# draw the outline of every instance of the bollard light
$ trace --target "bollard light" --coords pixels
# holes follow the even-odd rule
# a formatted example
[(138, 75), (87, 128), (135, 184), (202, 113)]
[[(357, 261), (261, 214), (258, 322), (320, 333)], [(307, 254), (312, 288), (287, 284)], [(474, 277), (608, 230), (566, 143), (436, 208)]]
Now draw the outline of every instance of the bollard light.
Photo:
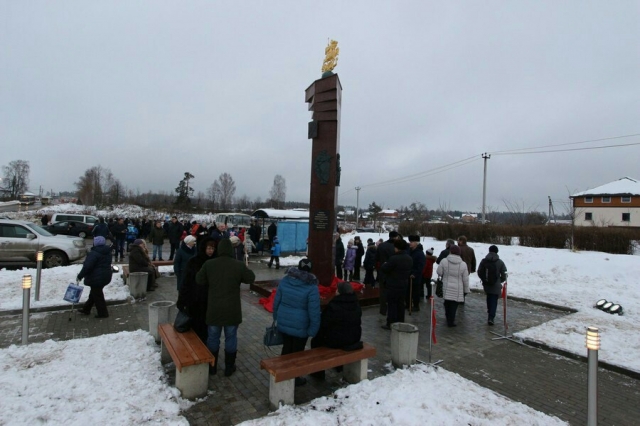
[(32, 284), (32, 279), (31, 275), (30, 275), (26, 274), (28, 275), (23, 275), (22, 282), (22, 288), (25, 289), (30, 289)]
[(586, 340), (586, 347), (591, 350), (599, 350), (600, 348), (600, 338), (598, 328), (594, 327), (588, 327), (587, 331)]
[(42, 251), (38, 251), (37, 254), (37, 260), (38, 262), (42, 262), (43, 260), (43, 253)]
[(42, 251), (38, 251), (36, 256), (37, 262), (36, 282), (35, 285), (35, 300), (38, 301), (40, 300), (41, 274), (42, 270), (43, 253)]
[(622, 306), (618, 304), (615, 304), (610, 307), (609, 312), (610, 314), (614, 314), (623, 315), (623, 310)]
[(605, 303), (606, 305), (607, 301), (606, 299), (601, 299), (597, 301), (595, 307), (599, 309), (602, 309)]

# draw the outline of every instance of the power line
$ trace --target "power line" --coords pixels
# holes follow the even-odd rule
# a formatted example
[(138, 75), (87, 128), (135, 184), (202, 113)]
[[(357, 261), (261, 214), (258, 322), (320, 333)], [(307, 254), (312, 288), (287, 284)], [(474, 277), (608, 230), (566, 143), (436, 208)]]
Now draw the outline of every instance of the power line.
[(587, 150), (602, 149), (640, 145), (640, 141), (636, 143), (622, 144), (601, 146), (591, 147), (573, 148), (556, 150), (549, 150), (526, 152), (513, 152), (491, 153), (494, 155), (514, 155), (531, 154), (552, 153), (559, 152), (580, 151)]
[(583, 141), (557, 144), (526, 148), (521, 148), (517, 149), (500, 151), (492, 152), (492, 154), (496, 154), (513, 153), (519, 151), (533, 150), (537, 149), (555, 147), (563, 146), (580, 144), (596, 142), (626, 138), (640, 136), (640, 132), (636, 134), (624, 135), (604, 138), (587, 140)]

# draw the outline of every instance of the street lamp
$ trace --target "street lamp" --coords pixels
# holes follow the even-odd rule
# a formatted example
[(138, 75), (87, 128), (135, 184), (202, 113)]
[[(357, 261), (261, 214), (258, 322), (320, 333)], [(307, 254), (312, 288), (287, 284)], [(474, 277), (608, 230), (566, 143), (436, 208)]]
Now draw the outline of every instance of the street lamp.
[(598, 327), (588, 327), (586, 337), (586, 346), (588, 350), (588, 403), (587, 412), (588, 416), (587, 423), (588, 426), (597, 426), (597, 377), (598, 351), (600, 348), (600, 339)]
[(29, 325), (29, 314), (30, 296), (30, 292), (32, 281), (31, 275), (27, 274), (23, 276), (22, 280), (23, 296), (23, 301), (22, 342), (23, 346), (28, 344)]
[(40, 292), (41, 274), (43, 257), (43, 253), (42, 251), (38, 251), (36, 256), (37, 264), (36, 284), (35, 291), (35, 300), (39, 302)]

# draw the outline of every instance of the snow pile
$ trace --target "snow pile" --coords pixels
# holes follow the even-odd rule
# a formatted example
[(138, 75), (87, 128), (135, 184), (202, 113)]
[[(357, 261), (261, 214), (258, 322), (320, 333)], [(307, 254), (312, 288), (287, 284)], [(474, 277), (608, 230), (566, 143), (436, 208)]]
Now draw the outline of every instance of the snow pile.
[(188, 425), (186, 419), (180, 415), (180, 409), (189, 407), (190, 403), (181, 399), (177, 389), (167, 385), (160, 361), (160, 354), (152, 336), (141, 331), (105, 335), (93, 338), (56, 342), (52, 340), (26, 346), (14, 346), (0, 350), (0, 391), (3, 408), (0, 412), (0, 424), (34, 424), (87, 425), (96, 424), (127, 425), (153, 422), (159, 424)]
[[(35, 302), (35, 285), (37, 270), (26, 268), (22, 270), (9, 271), (3, 270), (0, 279), (0, 311), (18, 309), (22, 309), (22, 297), (23, 291), (21, 284), (23, 275), (28, 274), (32, 275), (31, 300), (30, 304), (32, 308), (65, 305), (71, 306), (71, 304), (63, 300), (67, 288), (70, 283), (75, 283), (76, 278), (82, 267), (78, 264), (41, 270), (40, 301)], [(130, 294), (128, 286), (124, 284), (120, 273), (114, 273), (110, 284), (103, 288), (106, 301), (121, 300), (126, 300)], [(84, 286), (81, 303), (85, 303), (90, 291), (90, 287)]]
[(295, 407), (288, 406), (282, 407), (276, 412), (265, 417), (241, 423), (242, 426), (261, 425), (295, 425), (299, 426), (334, 425), (372, 425), (376, 424), (401, 425), (465, 425), (488, 426), (521, 424), (546, 426), (567, 424), (558, 419), (534, 410), (527, 406), (513, 401), (446, 370), (427, 366), (415, 366), (408, 369), (396, 371), (389, 375), (340, 389), (333, 396), (318, 398), (303, 406)]

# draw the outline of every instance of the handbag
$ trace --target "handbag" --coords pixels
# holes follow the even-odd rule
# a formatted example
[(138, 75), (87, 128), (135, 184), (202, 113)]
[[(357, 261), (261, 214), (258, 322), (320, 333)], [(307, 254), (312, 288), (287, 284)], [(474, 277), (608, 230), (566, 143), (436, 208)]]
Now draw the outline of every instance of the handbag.
[(263, 340), (263, 344), (266, 346), (274, 346), (283, 344), (283, 337), (282, 333), (278, 331), (277, 326), (275, 320), (274, 320), (271, 326), (266, 328)]
[(437, 297), (442, 298), (443, 296), (443, 282), (441, 278), (439, 277), (436, 281), (436, 287), (435, 292)]
[(71, 282), (68, 286), (63, 299), (64, 300), (73, 304), (79, 303), (83, 291), (83, 287), (72, 283)]
[(174, 322), (174, 327), (177, 332), (182, 333), (189, 331), (191, 328), (191, 323), (192, 321), (190, 316), (183, 312), (184, 311), (179, 310)]

